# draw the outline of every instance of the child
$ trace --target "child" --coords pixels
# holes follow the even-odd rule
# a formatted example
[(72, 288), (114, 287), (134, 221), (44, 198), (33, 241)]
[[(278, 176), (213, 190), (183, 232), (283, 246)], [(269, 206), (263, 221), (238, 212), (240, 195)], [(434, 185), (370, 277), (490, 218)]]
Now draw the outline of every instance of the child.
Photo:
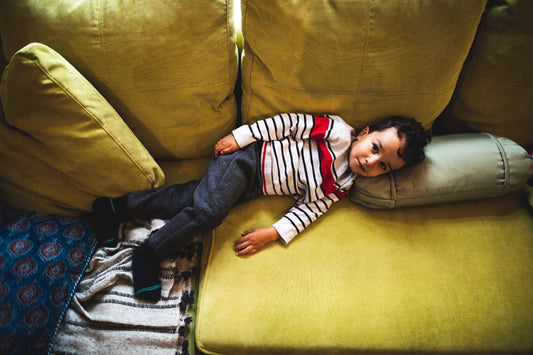
[(432, 138), (415, 119), (394, 116), (365, 128), (356, 135), (354, 129), (337, 116), (318, 116), (291, 113), (278, 115), (238, 128), (215, 144), (214, 153), (201, 180), (169, 186), (161, 189), (134, 192), (119, 198), (97, 198), (92, 207), (99, 225), (110, 229), (114, 236), (120, 221), (138, 218), (142, 219), (159, 218), (169, 220), (162, 228), (154, 232), (142, 246), (135, 250), (132, 262), (135, 293), (138, 297), (149, 300), (160, 300), (159, 264), (163, 259), (172, 255), (182, 245), (193, 237), (210, 231), (221, 223), (233, 206), (263, 195), (292, 195), (296, 202), (286, 215), (270, 227), (245, 231), (234, 244), (236, 255), (241, 256), (257, 252), (270, 242), (278, 240), (288, 243), (348, 192), (357, 175), (372, 177), (424, 160), (423, 148)]

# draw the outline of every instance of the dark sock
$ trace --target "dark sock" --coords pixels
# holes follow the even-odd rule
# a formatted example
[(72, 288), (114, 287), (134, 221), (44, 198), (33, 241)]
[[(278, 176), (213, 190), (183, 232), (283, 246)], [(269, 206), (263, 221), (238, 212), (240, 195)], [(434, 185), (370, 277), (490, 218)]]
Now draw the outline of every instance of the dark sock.
[(135, 295), (139, 298), (151, 301), (157, 301), (161, 299), (161, 282), (159, 276), (160, 263), (154, 252), (148, 245), (145, 244), (134, 251), (132, 261), (132, 267)]
[(94, 214), (93, 228), (95, 229), (95, 233), (101, 245), (112, 247), (116, 246), (118, 241), (118, 231), (120, 223), (128, 219), (128, 214), (124, 198), (116, 198), (114, 199), (106, 197), (101, 197), (94, 200), (92, 207)]
[(126, 202), (124, 197), (115, 198), (103, 197), (99, 197), (93, 202), (92, 209), (94, 213), (97, 218), (112, 218), (117, 220), (121, 222), (129, 219), (128, 211), (126, 206)]
[(93, 214), (92, 218), (89, 218), (89, 222), (94, 231), (94, 235), (97, 237), (99, 246), (103, 246), (112, 247), (116, 246), (118, 242), (118, 234), (120, 222), (114, 219), (110, 218), (96, 218)]

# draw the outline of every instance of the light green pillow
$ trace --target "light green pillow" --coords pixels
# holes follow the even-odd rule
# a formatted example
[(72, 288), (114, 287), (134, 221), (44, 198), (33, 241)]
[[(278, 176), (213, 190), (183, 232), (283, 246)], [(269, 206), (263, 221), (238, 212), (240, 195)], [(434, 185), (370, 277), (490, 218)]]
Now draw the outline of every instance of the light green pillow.
[(1, 0), (0, 5), (0, 34), (6, 59), (30, 42), (43, 43), (56, 50), (78, 70), (109, 102), (155, 159), (164, 160), (209, 157), (217, 140), (235, 128), (237, 113), (234, 91), (238, 70), (235, 29), (233, 23), (233, 0), (156, 1), (118, 0), (95, 1), (89, 0)]
[(434, 137), (432, 142), (425, 148), (426, 159), (418, 165), (408, 167), (374, 178), (357, 177), (348, 197), (354, 202), (372, 208), (394, 208), (501, 196), (524, 186), (531, 172), (532, 164), (528, 153), (519, 145), (504, 137), (497, 137), (487, 133), (470, 133), (439, 136)]
[(0, 94), (5, 115), (0, 119), (0, 190), (4, 200), (15, 207), (38, 212), (71, 215), (90, 210), (92, 202), (96, 196), (117, 196), (136, 190), (158, 187), (164, 184), (164, 173), (151, 156), (112, 107), (82, 75), (58, 53), (43, 44), (33, 43), (23, 48), (12, 57), (4, 72), (0, 85)]
[(243, 102), (242, 106), (243, 122), (247, 122), (279, 112), (335, 113), (357, 128), (361, 128), (372, 122), (390, 115), (403, 115), (416, 117), (427, 129), (447, 105), (456, 85), (456, 82), (475, 35), (477, 27), (485, 6), (485, 0), (471, 1), (458, 0), (438, 1), (354, 1), (332, 0), (298, 1), (294, 0), (247, 0), (243, 5), (244, 55), (242, 69)]

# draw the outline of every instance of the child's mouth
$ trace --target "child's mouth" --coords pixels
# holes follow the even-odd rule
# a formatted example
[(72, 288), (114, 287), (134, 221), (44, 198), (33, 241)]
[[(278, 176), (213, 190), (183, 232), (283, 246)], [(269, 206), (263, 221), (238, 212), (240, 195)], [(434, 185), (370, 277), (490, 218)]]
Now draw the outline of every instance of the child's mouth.
[(366, 172), (366, 170), (358, 158), (357, 157), (357, 162), (360, 168), (363, 172)]

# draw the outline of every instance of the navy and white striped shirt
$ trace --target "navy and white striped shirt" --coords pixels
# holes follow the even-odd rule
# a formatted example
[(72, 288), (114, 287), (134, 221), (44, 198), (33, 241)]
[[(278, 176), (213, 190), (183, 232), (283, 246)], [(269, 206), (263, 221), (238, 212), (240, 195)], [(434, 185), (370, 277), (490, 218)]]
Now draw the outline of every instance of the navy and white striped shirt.
[(240, 148), (256, 141), (263, 141), (261, 160), (261, 168), (263, 180), (263, 194), (268, 195), (292, 195), (296, 200), (296, 204), (288, 211), (286, 215), (273, 225), (285, 243), (289, 242), (310, 224), (327, 211), (330, 206), (348, 192), (356, 176), (350, 169), (348, 160), (351, 144), (355, 137), (354, 129), (337, 116), (322, 117), (304, 114), (286, 113), (237, 128), (232, 132)]

